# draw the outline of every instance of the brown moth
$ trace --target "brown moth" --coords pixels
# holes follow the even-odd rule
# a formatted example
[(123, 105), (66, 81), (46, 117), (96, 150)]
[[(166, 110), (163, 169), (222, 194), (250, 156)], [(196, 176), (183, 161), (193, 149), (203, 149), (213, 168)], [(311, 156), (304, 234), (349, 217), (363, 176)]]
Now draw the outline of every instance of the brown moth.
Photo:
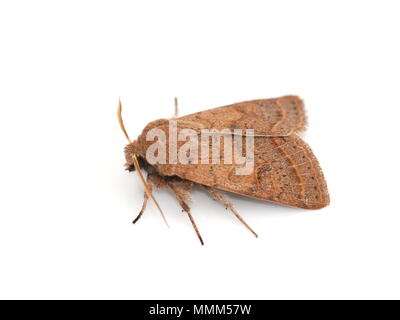
[[(181, 117), (173, 117), (177, 134), (181, 139), (175, 139), (171, 133), (171, 119), (161, 119), (149, 123), (138, 138), (132, 142), (125, 129), (121, 115), (121, 102), (118, 109), (118, 117), (120, 125), (129, 142), (125, 148), (126, 170), (137, 171), (145, 189), (143, 207), (133, 223), (137, 222), (145, 210), (149, 197), (154, 201), (166, 223), (165, 216), (152, 193), (153, 187), (170, 189), (189, 218), (201, 244), (204, 244), (189, 207), (190, 193), (195, 187), (201, 187), (209, 193), (212, 198), (220, 202), (228, 209), (257, 237), (257, 235), (242, 218), (231, 203), (222, 195), (221, 190), (297, 208), (312, 209), (319, 209), (328, 205), (330, 200), (324, 176), (317, 160), (310, 148), (298, 135), (306, 129), (306, 116), (302, 100), (296, 96), (286, 96), (278, 98), (247, 101), (213, 109)], [(220, 154), (216, 157), (212, 151), (201, 155), (206, 157), (200, 161), (187, 155), (192, 151), (197, 155), (205, 149), (211, 147), (210, 140), (202, 139), (193, 149), (184, 147), (188, 140), (193, 141), (208, 130), (211, 141), (217, 137), (241, 139), (252, 138), (252, 171), (247, 174), (238, 174), (238, 169), (243, 168), (243, 163), (238, 163), (227, 157), (225, 151), (232, 151), (232, 145), (216, 139)], [(155, 128), (165, 133), (163, 138), (166, 146), (162, 146), (158, 137), (159, 148), (154, 155), (159, 156), (164, 152), (164, 162), (153, 163), (149, 161), (148, 152), (155, 144), (155, 139), (149, 139), (149, 135)], [(235, 158), (239, 153), (242, 157), (245, 148), (244, 144), (233, 150)], [(176, 160), (183, 155), (188, 162), (182, 163)], [(147, 179), (142, 175), (141, 168), (147, 171)], [(186, 129), (190, 129), (191, 134), (181, 134)], [(175, 99), (176, 114), (177, 116), (177, 103)], [(250, 135), (246, 129), (252, 129)]]

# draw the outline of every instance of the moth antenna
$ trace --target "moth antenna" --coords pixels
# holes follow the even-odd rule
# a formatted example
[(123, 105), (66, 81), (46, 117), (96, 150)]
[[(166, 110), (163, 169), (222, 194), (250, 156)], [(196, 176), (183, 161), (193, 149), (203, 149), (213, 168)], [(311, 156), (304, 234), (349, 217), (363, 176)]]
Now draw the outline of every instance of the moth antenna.
[(149, 198), (150, 198), (153, 200), (162, 216), (163, 219), (168, 228), (169, 226), (169, 225), (163, 212), (160, 206), (150, 190), (147, 183), (144, 178), (138, 161), (136, 155), (132, 154), (132, 158), (135, 168), (139, 175), (141, 181)]
[(131, 139), (130, 139), (128, 134), (125, 128), (122, 118), (122, 106), (120, 98), (119, 100), (117, 114), (118, 119), (119, 123), (120, 126), (129, 143), (131, 143)]
[(177, 118), (179, 113), (178, 108), (178, 100), (176, 96), (174, 99), (175, 112), (173, 118)]

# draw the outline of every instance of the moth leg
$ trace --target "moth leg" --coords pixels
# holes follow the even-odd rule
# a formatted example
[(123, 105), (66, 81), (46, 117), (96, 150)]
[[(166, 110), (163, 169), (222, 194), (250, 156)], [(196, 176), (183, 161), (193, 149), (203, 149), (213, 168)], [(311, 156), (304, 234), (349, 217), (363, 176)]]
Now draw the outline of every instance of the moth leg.
[(180, 204), (183, 210), (187, 213), (191, 223), (194, 229), (201, 244), (202, 245), (204, 245), (204, 242), (202, 238), (198, 228), (191, 213), (190, 209), (186, 203), (184, 202), (180, 202)]
[(215, 189), (205, 186), (204, 187), (214, 200), (218, 201), (224, 205), (226, 209), (230, 209), (230, 210), (243, 225), (256, 237), (258, 237), (257, 233), (250, 227), (240, 215), (232, 204), (227, 200), (225, 198), (222, 193)]
[[(138, 215), (133, 221), (132, 223), (134, 224), (139, 220), (146, 209), (148, 200), (149, 198), (147, 193), (145, 191), (144, 193), (144, 198), (143, 202), (142, 207)], [(152, 185), (150, 179), (150, 175), (152, 174), (148, 174), (147, 177), (146, 181), (148, 185), (149, 191), (152, 192), (153, 190)]]
[[(186, 180), (177, 179), (164, 177), (155, 172), (148, 174), (147, 179), (148, 184), (151, 189), (152, 185), (157, 188), (167, 188), (173, 192), (178, 202), (181, 206), (184, 212), (186, 212), (195, 231), (202, 245), (204, 245), (204, 242), (201, 236), (198, 228), (191, 213), (188, 203), (190, 201), (190, 197), (189, 193), (194, 187), (194, 183)], [(138, 216), (134, 221), (134, 223), (138, 220), (143, 213), (146, 208), (148, 198), (146, 194), (144, 196), (144, 200), (142, 209)]]
[(175, 110), (173, 118), (177, 118), (179, 114), (178, 105), (178, 100), (176, 96), (174, 99), (174, 104)]
[(167, 182), (169, 189), (174, 193), (177, 200), (181, 206), (184, 212), (186, 212), (201, 244), (202, 245), (204, 245), (204, 242), (202, 238), (198, 228), (191, 213), (190, 207), (187, 203), (190, 199), (189, 193), (195, 185), (191, 182), (187, 181), (176, 181), (172, 180)]

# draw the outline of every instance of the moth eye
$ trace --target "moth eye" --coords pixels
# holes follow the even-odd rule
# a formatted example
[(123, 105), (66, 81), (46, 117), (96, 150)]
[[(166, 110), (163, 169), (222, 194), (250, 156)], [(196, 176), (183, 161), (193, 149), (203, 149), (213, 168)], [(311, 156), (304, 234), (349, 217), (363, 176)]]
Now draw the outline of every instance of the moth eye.
[(135, 168), (133, 164), (130, 164), (127, 168), (128, 171), (130, 172), (135, 171)]

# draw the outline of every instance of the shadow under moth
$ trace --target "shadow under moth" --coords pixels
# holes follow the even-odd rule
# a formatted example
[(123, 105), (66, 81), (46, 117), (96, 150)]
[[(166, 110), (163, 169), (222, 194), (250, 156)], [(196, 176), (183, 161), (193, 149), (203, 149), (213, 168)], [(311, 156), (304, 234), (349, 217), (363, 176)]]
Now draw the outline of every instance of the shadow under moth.
[[(125, 129), (121, 114), (121, 102), (118, 108), (118, 118), (121, 128), (129, 142), (125, 148), (126, 170), (137, 171), (144, 188), (144, 199), (142, 208), (133, 223), (137, 222), (145, 210), (149, 199), (153, 200), (167, 225), (165, 216), (153, 194), (153, 188), (165, 188), (171, 191), (188, 217), (201, 243), (205, 244), (189, 208), (190, 192), (197, 187), (203, 188), (215, 200), (221, 203), (251, 232), (257, 237), (257, 235), (220, 191), (226, 191), (258, 199), (298, 208), (311, 209), (321, 209), (329, 204), (329, 195), (323, 173), (310, 147), (297, 135), (306, 129), (306, 116), (302, 100), (296, 96), (286, 96), (278, 98), (247, 101), (204, 111), (181, 117), (177, 117), (177, 103), (175, 99), (175, 116), (171, 119), (161, 119), (149, 123), (137, 139), (132, 142)], [(147, 171), (147, 178), (143, 176), (141, 169)]]

